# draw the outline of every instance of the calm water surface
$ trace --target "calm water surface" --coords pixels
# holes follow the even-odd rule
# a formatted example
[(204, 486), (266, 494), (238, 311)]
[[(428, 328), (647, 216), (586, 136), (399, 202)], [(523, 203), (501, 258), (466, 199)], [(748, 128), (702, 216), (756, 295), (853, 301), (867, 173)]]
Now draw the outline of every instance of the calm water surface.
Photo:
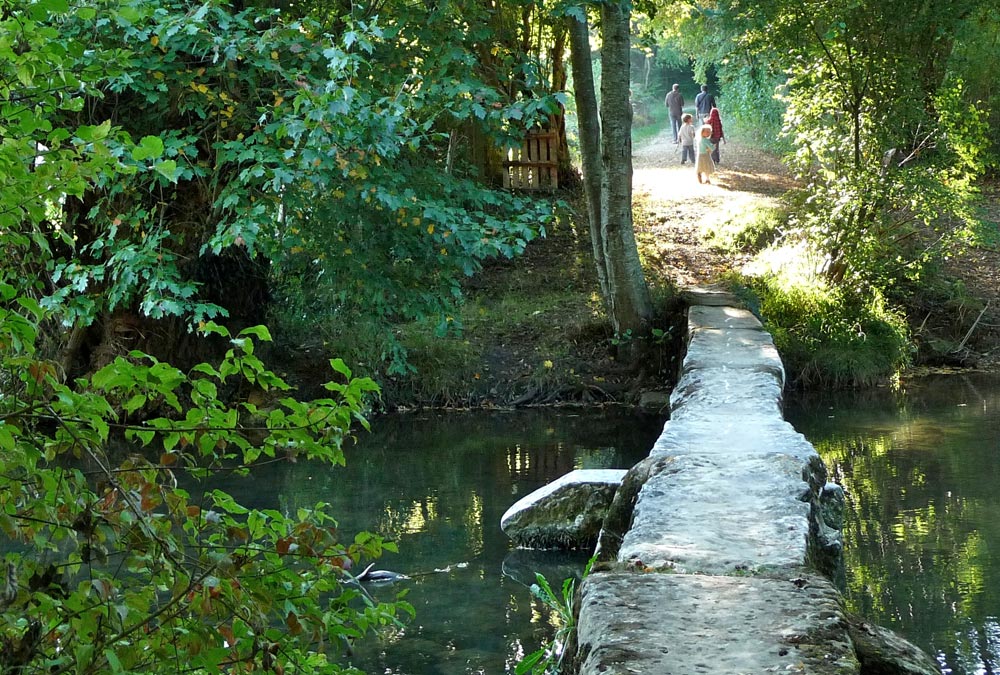
[(579, 573), (587, 557), (514, 551), (498, 525), (505, 510), (522, 496), (575, 468), (627, 468), (646, 456), (662, 429), (663, 418), (620, 411), (589, 410), (577, 412), (549, 410), (496, 413), (413, 414), (375, 419), (371, 434), (362, 434), (357, 445), (347, 449), (347, 466), (331, 468), (303, 462), (257, 470), (251, 479), (236, 479), (222, 486), (246, 506), (292, 508), (330, 502), (345, 538), (364, 528), (396, 541), (401, 552), (380, 558), (378, 567), (411, 575), (411, 580), (390, 586), (370, 587), (375, 596), (388, 600), (404, 588), (417, 616), (401, 631), (387, 634), (383, 640), (356, 647), (354, 664), (369, 674), (439, 675), (512, 673), (518, 658), (537, 649), (552, 632), (556, 620), (527, 590), (538, 570), (555, 583)]
[[(501, 515), (516, 499), (575, 468), (628, 467), (645, 456), (662, 429), (662, 418), (596, 410), (573, 412), (547, 410), (510, 413), (422, 414), (380, 418), (348, 453), (346, 469), (303, 464), (279, 466), (225, 486), (247, 505), (290, 508), (322, 501), (333, 503), (345, 537), (364, 528), (398, 541), (400, 554), (387, 554), (377, 566), (412, 575), (412, 580), (374, 591), (386, 600), (405, 588), (418, 616), (404, 629), (357, 648), (354, 664), (373, 675), (511, 674), (517, 660), (551, 635), (556, 620), (527, 591), (536, 569), (555, 581), (579, 572), (581, 558), (514, 551), (498, 527)], [(849, 504), (845, 533), (849, 603), (853, 610), (904, 635), (936, 657), (944, 674), (970, 675), (1000, 672), (1000, 377), (955, 375), (929, 377), (908, 384), (902, 394), (878, 391), (788, 402), (786, 417), (816, 445), (831, 471), (831, 478), (844, 486)]]
[(835, 480), (845, 488), (849, 507), (846, 515), (845, 536), (849, 604), (855, 611), (897, 631), (936, 657), (944, 674), (977, 675), (1000, 673), (1000, 376), (950, 375), (925, 378), (908, 384), (900, 396), (888, 393), (844, 394), (824, 400), (791, 401), (785, 415), (818, 448)]

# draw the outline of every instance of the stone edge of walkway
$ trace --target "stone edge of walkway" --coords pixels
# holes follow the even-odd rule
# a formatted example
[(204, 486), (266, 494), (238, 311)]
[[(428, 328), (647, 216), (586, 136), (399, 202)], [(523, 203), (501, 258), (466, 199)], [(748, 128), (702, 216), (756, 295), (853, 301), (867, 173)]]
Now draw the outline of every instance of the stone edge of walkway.
[[(641, 470), (648, 472), (638, 492), (632, 518), (614, 562), (603, 563), (582, 583), (572, 671), (585, 675), (740, 673), (792, 672), (819, 675), (856, 675), (862, 672), (839, 590), (818, 568), (830, 575), (840, 567), (840, 526), (836, 509), (842, 509), (842, 491), (826, 482), (826, 468), (813, 447), (784, 420), (781, 410), (785, 371), (770, 335), (733, 295), (711, 289), (687, 289), (682, 296), (689, 302), (687, 350), (670, 403), (671, 417)], [(756, 543), (759, 555), (721, 555), (728, 545), (741, 537)], [(742, 496), (736, 509), (726, 515), (726, 499), (736, 493)], [(936, 672), (929, 656), (921, 667), (904, 672)], [(831, 495), (840, 497), (841, 504), (830, 506)], [(837, 559), (836, 563), (816, 559), (824, 555)], [(772, 485), (761, 484), (770, 475)]]

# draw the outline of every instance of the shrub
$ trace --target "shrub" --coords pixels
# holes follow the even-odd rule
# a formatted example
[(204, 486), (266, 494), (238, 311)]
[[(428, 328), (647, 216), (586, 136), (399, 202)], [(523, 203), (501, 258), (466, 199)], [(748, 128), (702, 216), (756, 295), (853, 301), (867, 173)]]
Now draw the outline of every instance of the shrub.
[(830, 287), (823, 284), (789, 283), (779, 275), (740, 277), (748, 303), (759, 315), (772, 336), (789, 373), (789, 379), (796, 384), (837, 387), (869, 385), (889, 380), (910, 362), (911, 348), (906, 322), (901, 315), (889, 307), (880, 292), (873, 290), (867, 295), (842, 287)]

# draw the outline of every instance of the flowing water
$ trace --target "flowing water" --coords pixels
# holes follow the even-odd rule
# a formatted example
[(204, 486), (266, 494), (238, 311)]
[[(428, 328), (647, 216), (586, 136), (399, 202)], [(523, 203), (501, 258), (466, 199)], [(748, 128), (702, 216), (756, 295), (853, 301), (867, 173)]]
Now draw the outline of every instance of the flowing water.
[(403, 589), (417, 616), (403, 629), (355, 646), (354, 664), (369, 674), (441, 675), (513, 673), (516, 662), (551, 637), (559, 620), (532, 596), (528, 588), (538, 570), (557, 588), (563, 579), (580, 574), (587, 556), (513, 550), (499, 526), (501, 516), (514, 501), (575, 468), (627, 468), (646, 456), (662, 429), (663, 418), (624, 411), (587, 409), (576, 412), (561, 410), (398, 415), (374, 419), (372, 433), (361, 433), (358, 444), (346, 449), (347, 466), (330, 468), (306, 462), (265, 466), (249, 479), (234, 478), (219, 485), (247, 506), (290, 509), (323, 501), (331, 504), (344, 539), (365, 528), (398, 542), (399, 554), (385, 554), (376, 567), (410, 575), (411, 579), (390, 585), (367, 586), (371, 594), (388, 601)]
[(794, 402), (787, 407), (786, 418), (816, 446), (831, 472), (831, 479), (845, 487), (848, 506), (844, 533), (849, 606), (858, 613), (900, 633), (936, 657), (943, 674), (978, 675), (1000, 673), (1000, 397), (1000, 376), (966, 375), (930, 376), (907, 386), (901, 395), (881, 391)]

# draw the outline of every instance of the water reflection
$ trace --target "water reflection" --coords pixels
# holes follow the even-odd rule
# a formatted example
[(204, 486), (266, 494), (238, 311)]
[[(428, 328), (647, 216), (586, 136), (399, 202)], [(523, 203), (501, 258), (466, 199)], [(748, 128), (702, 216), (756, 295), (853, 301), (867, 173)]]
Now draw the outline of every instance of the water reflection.
[(248, 505), (289, 511), (323, 502), (331, 503), (343, 540), (366, 528), (399, 543), (399, 555), (387, 554), (377, 566), (410, 575), (408, 582), (369, 588), (376, 597), (390, 599), (403, 589), (416, 610), (416, 620), (378, 643), (359, 645), (354, 658), (364, 672), (421, 675), (480, 673), (491, 675), (512, 672), (520, 657), (535, 650), (553, 631), (556, 620), (527, 590), (537, 570), (556, 582), (582, 569), (586, 557), (513, 552), (498, 525), (503, 512), (521, 496), (576, 468), (626, 468), (645, 457), (662, 428), (663, 419), (618, 411), (564, 412), (549, 410), (512, 413), (424, 414), (382, 418), (347, 451), (347, 467), (326, 467), (305, 462), (275, 465), (249, 479), (232, 478), (222, 486)]
[(854, 610), (900, 632), (938, 658), (943, 673), (966, 675), (1000, 672), (1000, 499), (996, 494), (1000, 477), (1000, 377), (956, 375), (930, 377), (908, 386), (903, 394), (879, 392), (797, 401), (786, 412), (786, 417), (816, 445), (836, 480), (845, 487), (849, 506), (845, 525), (845, 552), (848, 571), (848, 602)]

